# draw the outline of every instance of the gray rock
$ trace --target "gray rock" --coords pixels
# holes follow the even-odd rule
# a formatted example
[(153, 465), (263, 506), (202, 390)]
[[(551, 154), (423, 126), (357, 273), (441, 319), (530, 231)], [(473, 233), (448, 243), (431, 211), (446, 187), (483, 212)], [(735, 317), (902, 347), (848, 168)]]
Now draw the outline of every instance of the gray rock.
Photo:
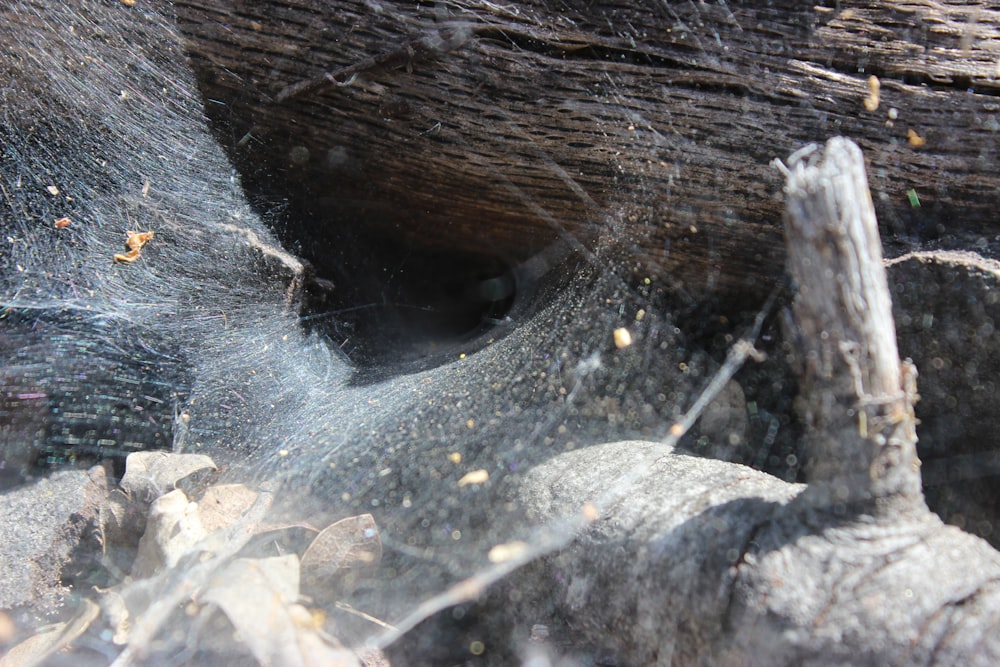
[(103, 468), (95, 467), (89, 470), (63, 470), (0, 495), (0, 583), (0, 609), (18, 610), (14, 617), (26, 621), (25, 615), (50, 616), (56, 613), (72, 589), (72, 582), (83, 575), (92, 563), (77, 562), (73, 556), (83, 553), (100, 554), (100, 506), (107, 492), (107, 479)]

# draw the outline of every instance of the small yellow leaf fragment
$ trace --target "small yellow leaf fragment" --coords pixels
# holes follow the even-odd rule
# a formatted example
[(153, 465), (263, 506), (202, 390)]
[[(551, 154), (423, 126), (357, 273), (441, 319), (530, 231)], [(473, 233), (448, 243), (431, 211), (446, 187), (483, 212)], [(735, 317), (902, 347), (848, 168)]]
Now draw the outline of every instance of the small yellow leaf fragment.
[(129, 249), (134, 250), (139, 250), (150, 240), (154, 237), (155, 233), (153, 232), (144, 232), (126, 231), (126, 244)]
[(493, 563), (500, 563), (505, 562), (520, 556), (527, 550), (528, 546), (524, 541), (514, 541), (509, 543), (499, 544), (490, 549), (488, 556), (489, 561)]
[(614, 343), (617, 348), (620, 349), (626, 348), (632, 344), (632, 338), (628, 328), (621, 327), (614, 330), (613, 335)]
[(458, 480), (458, 486), (462, 487), (470, 485), (485, 483), (489, 478), (489, 474), (487, 470), (483, 469), (479, 469), (468, 473)]
[(918, 148), (923, 147), (926, 143), (926, 139), (918, 134), (914, 129), (908, 129), (907, 134), (907, 138), (910, 145), (914, 148)]
[(131, 7), (135, 5), (136, 0), (121, 0), (121, 4), (125, 5), (126, 6)]
[(868, 80), (868, 94), (863, 101), (864, 108), (868, 111), (874, 111), (878, 109), (880, 102), (880, 82), (877, 76), (871, 75)]
[(114, 260), (118, 262), (131, 263), (137, 260), (139, 256), (139, 250), (131, 250), (123, 254), (119, 253), (114, 255)]
[(452, 452), (447, 455), (448, 461), (454, 464), (461, 464), (462, 456), (460, 452)]
[(126, 231), (126, 245), (129, 249), (128, 252), (114, 255), (114, 260), (118, 262), (132, 263), (139, 258), (141, 250), (146, 243), (154, 237), (155, 232), (144, 232)]

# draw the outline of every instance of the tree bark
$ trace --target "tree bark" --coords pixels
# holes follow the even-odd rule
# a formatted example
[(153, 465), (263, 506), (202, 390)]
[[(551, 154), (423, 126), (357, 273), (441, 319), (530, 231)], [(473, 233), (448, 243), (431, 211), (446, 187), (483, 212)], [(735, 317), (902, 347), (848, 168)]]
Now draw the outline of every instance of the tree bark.
[[(257, 3), (234, 0), (181, 0), (177, 9), (217, 133), (253, 189), (288, 198), (306, 217), (312, 234), (362, 233), (377, 245), (400, 237), (413, 246), (492, 257), (514, 265), (556, 241), (578, 250), (615, 245), (628, 256), (633, 274), (693, 297), (762, 297), (783, 266), (775, 179), (769, 160), (803, 144), (837, 134), (854, 137), (868, 157), (882, 234), (894, 254), (929, 242), (960, 249), (979, 242), (995, 253), (1000, 78), (997, 73), (1000, 9), (993, 3), (844, 2), (814, 5), (792, 2), (664, 3), (562, 3), (528, 0), (509, 5), (467, 0), (447, 4), (342, 2)], [(311, 257), (314, 263), (360, 264), (347, 250), (340, 258)]]

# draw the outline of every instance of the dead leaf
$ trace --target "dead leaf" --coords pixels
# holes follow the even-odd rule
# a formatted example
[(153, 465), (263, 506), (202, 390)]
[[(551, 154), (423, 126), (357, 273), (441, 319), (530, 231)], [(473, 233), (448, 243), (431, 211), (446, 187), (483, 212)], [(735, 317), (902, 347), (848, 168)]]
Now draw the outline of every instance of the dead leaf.
[(81, 636), (99, 615), (100, 607), (95, 603), (86, 599), (81, 599), (80, 607), (70, 621), (58, 623), (14, 646), (0, 660), (0, 667), (26, 667), (44, 664), (48, 658), (67, 647), (70, 643)]
[(263, 559), (236, 559), (215, 576), (199, 597), (200, 602), (217, 606), (228, 618), (247, 647), (261, 664), (266, 665), (354, 667), (359, 665), (357, 658), (334, 641), (321, 635), (312, 614), (296, 603), (299, 587), (299, 562), (295, 554)]
[(204, 470), (217, 470), (216, 466), (211, 458), (200, 454), (176, 454), (160, 451), (131, 452), (126, 459), (126, 470), (119, 485), (128, 494), (135, 499), (147, 502), (174, 489), (178, 482), (194, 473)]
[(119, 253), (114, 255), (113, 258), (116, 262), (131, 263), (135, 261), (139, 258), (140, 254), (138, 250), (131, 250), (125, 253)]
[(126, 246), (130, 249), (125, 253), (114, 255), (114, 260), (120, 262), (131, 263), (137, 260), (144, 245), (155, 236), (155, 232), (136, 232), (131, 230), (126, 232)]
[(223, 485), (213, 485), (206, 489), (199, 502), (201, 522), (207, 532), (210, 533), (237, 522), (254, 503), (258, 496), (257, 492), (242, 484), (227, 484)]
[(373, 515), (365, 514), (343, 519), (332, 524), (319, 533), (302, 556), (302, 570), (305, 589), (312, 596), (331, 601), (345, 597), (351, 592), (359, 580), (371, 575), (381, 560), (382, 550), (379, 533)]
[(289, 610), (290, 616), (295, 624), (297, 645), (305, 667), (322, 667), (329, 664), (333, 667), (360, 667), (361, 663), (353, 652), (346, 649), (333, 638), (325, 635), (321, 632), (321, 628), (317, 627), (314, 615), (301, 605), (293, 605)]
[(138, 550), (132, 569), (132, 577), (137, 578), (148, 577), (173, 566), (207, 536), (207, 532), (202, 524), (198, 504), (190, 501), (182, 490), (177, 489), (161, 496), (152, 503), (147, 520), (146, 529), (139, 543)]
[(142, 654), (161, 631), (178, 608), (209, 585), (251, 538), (270, 508), (273, 498), (272, 494), (261, 491), (253, 505), (237, 522), (213, 533), (182, 557), (177, 567), (166, 569), (148, 578), (134, 580), (115, 588), (112, 595), (106, 595), (102, 601), (116, 631), (115, 641), (126, 643), (125, 648), (114, 662), (115, 666), (132, 664), (138, 655)]
[(144, 232), (126, 231), (126, 246), (131, 250), (137, 251), (141, 250), (144, 245), (155, 236), (155, 232)]

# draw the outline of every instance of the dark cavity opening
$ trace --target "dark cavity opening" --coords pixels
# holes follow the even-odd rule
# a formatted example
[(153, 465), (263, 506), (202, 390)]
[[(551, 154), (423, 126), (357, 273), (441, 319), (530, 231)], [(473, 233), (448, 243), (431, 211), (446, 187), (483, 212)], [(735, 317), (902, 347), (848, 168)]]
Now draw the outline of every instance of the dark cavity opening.
[(300, 315), (304, 329), (323, 336), (361, 369), (403, 372), (431, 367), (462, 353), (471, 353), (506, 332), (510, 312), (518, 292), (518, 275), (511, 262), (487, 251), (430, 247), (391, 235), (384, 220), (375, 226), (362, 224), (373, 215), (357, 202), (333, 205), (293, 186), (279, 193), (266, 185), (281, 182), (280, 170), (244, 177), (244, 187), (284, 246), (311, 265)]
[[(533, 260), (553, 245), (556, 233), (516, 195), (518, 188), (471, 159), (478, 154), (462, 142), (491, 141), (492, 128), (447, 132), (438, 114), (422, 106), (420, 82), (407, 76), (406, 62), (373, 71), (364, 85), (325, 88), (282, 101), (276, 88), (309, 79), (305, 65), (298, 76), (285, 72), (275, 79), (259, 60), (233, 61), (224, 69), (215, 57), (201, 57), (233, 39), (229, 32), (198, 20), (188, 23), (182, 16), (180, 26), (189, 32), (191, 55), (211, 129), (239, 174), (246, 195), (286, 249), (311, 264), (311, 278), (301, 310), (303, 327), (326, 337), (368, 376), (422, 369), (473, 352), (506, 333), (513, 305), (538, 284), (542, 273)], [(336, 60), (324, 53), (323, 70), (337, 71)], [(498, 173), (505, 174), (509, 165), (498, 164)]]
[(360, 367), (396, 368), (429, 366), (460, 352), (470, 353), (504, 331), (493, 331), (509, 321), (508, 315), (518, 291), (515, 273), (505, 260), (490, 254), (425, 248), (380, 235), (350, 232), (350, 220), (338, 218), (326, 233), (317, 234), (310, 216), (289, 216), (281, 230), (284, 242), (312, 265), (316, 277), (308, 284), (301, 314), (304, 328), (325, 336)]

